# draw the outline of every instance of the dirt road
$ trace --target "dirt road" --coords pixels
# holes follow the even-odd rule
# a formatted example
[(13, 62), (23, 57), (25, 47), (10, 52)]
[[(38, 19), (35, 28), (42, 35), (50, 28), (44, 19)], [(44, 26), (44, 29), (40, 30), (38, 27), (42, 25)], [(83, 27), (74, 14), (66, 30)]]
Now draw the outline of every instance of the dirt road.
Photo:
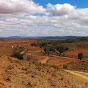
[(77, 76), (78, 76), (88, 81), (88, 73), (76, 71), (67, 70), (63, 70), (65, 71)]
[(77, 58), (66, 57), (54, 55), (50, 55), (53, 57), (57, 57), (66, 58), (72, 59), (76, 59)]
[(49, 57), (47, 57), (40, 62), (43, 64), (45, 64), (49, 59)]

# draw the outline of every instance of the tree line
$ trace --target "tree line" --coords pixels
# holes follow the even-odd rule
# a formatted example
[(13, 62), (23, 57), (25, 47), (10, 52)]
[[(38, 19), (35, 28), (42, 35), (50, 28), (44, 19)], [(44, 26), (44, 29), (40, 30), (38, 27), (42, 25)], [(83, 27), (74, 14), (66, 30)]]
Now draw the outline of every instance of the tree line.
[[(59, 56), (63, 55), (61, 54), (69, 50), (69, 48), (68, 47), (64, 45), (59, 42), (61, 40), (55, 41), (57, 40), (41, 40), (43, 41), (35, 42), (31, 43), (31, 46), (34, 46), (39, 47), (43, 49), (45, 54), (48, 55), (52, 54), (50, 53), (55, 53), (59, 55)], [(80, 61), (83, 57), (83, 53), (78, 53), (78, 59), (80, 59)], [(65, 40), (66, 42), (70, 42), (71, 44), (71, 41), (69, 40)]]

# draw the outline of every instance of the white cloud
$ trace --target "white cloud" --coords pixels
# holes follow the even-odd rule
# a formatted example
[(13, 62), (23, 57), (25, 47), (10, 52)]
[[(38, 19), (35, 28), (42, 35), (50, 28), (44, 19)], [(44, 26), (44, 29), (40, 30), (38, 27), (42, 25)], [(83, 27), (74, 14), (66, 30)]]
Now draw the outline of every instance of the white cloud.
[[(45, 9), (41, 6), (40, 6), (32, 1), (26, 0), (4, 0), (2, 1), (0, 0), (0, 17), (1, 15), (3, 19), (0, 19), (0, 36), (21, 36), (19, 35), (28, 36), (60, 36), (77, 35), (88, 35), (88, 8), (83, 9), (79, 9), (74, 6), (73, 6), (69, 4), (58, 4), (56, 5), (48, 4), (46, 9)], [(42, 15), (34, 16), (31, 14), (35, 14), (36, 13), (43, 13), (46, 15), (40, 16)], [(1, 3), (1, 2), (6, 3), (3, 7)], [(9, 11), (5, 12), (6, 8)], [(29, 5), (31, 2), (32, 4), (29, 7)], [(18, 9), (18, 3), (20, 7)], [(4, 12), (1, 11), (4, 10)], [(19, 10), (16, 10), (17, 9)]]
[(44, 6), (40, 6), (32, 1), (33, 0), (28, 1), (30, 0), (0, 0), (0, 14), (1, 16), (5, 15), (3, 16), (8, 15), (13, 15), (11, 14), (15, 15), (28, 14), (42, 13), (45, 13), (46, 10), (42, 7)]
[(59, 4), (53, 5), (49, 3), (47, 6), (49, 11), (52, 11), (53, 15), (56, 16), (68, 15), (70, 13), (75, 9), (75, 7), (71, 5), (66, 3), (64, 4)]

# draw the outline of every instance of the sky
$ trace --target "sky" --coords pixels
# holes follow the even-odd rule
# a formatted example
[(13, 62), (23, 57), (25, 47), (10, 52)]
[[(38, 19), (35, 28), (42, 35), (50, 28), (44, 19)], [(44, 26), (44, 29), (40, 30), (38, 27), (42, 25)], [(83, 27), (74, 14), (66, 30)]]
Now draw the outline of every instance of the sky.
[(39, 36), (88, 36), (88, 7), (87, 0), (0, 0), (0, 37), (18, 36), (32, 37)]
[(88, 2), (87, 4), (88, 0), (32, 0), (36, 3), (39, 3), (41, 5), (45, 8), (49, 2), (50, 3), (54, 5), (59, 4), (61, 4), (68, 3), (72, 5), (77, 6), (77, 8), (88, 8)]

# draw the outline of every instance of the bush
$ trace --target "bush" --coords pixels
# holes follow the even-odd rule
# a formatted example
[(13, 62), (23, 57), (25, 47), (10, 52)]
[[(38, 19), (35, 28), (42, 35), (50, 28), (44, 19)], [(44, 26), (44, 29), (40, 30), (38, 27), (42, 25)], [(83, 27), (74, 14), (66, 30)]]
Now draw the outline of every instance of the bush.
[(15, 57), (21, 60), (22, 58), (23, 60), (23, 54), (20, 53), (24, 50), (24, 47), (16, 47), (13, 51), (12, 55), (10, 56)]
[(45, 47), (44, 50), (45, 54), (47, 55), (51, 54), (49, 52), (49, 48), (47, 47)]
[(45, 43), (41, 43), (39, 44), (40, 48), (47, 47), (47, 43), (43, 42)]
[(54, 47), (49, 47), (49, 51), (51, 52), (55, 52), (56, 51)]
[(65, 63), (63, 66), (63, 69), (67, 69), (67, 65)]
[(17, 53), (19, 52), (14, 52), (12, 55), (12, 57), (15, 57), (21, 60), (22, 58), (23, 60), (23, 54)]
[(27, 59), (27, 60), (31, 60), (32, 56), (28, 56)]
[(79, 53), (78, 55), (78, 59), (80, 59), (80, 61), (83, 57), (83, 53)]
[(57, 48), (57, 52), (58, 50), (60, 54), (58, 55), (61, 56), (61, 52), (62, 53), (68, 50), (70, 48), (62, 46), (58, 46)]
[(31, 46), (38, 46), (38, 44), (34, 42), (35, 43), (31, 43)]

